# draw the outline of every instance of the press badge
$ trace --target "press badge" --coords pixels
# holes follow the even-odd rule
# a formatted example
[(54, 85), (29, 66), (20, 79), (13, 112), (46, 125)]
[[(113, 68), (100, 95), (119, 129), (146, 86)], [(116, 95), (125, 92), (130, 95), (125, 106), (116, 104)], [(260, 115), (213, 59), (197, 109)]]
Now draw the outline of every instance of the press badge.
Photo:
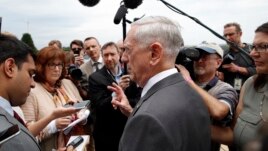
[(234, 89), (236, 90), (240, 90), (242, 85), (242, 79), (238, 78), (235, 78), (234, 81)]

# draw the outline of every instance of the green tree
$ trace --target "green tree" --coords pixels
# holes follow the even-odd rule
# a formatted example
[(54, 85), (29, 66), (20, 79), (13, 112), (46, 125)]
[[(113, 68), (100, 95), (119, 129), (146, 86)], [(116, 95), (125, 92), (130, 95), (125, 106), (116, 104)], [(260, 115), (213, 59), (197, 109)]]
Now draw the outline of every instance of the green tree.
[(63, 47), (62, 49), (65, 51), (70, 51), (70, 47)]
[(23, 41), (25, 43), (35, 51), (36, 54), (37, 52), (37, 50), (32, 39), (31, 35), (28, 33), (24, 33), (21, 39), (21, 41)]

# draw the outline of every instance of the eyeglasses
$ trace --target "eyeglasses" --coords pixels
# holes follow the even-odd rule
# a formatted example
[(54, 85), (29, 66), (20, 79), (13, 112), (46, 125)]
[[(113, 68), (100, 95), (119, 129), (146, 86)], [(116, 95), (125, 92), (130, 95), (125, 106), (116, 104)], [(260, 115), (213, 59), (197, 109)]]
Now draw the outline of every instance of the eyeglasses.
[(46, 65), (50, 68), (48, 69), (54, 70), (52, 69), (56, 69), (57, 66), (59, 68), (57, 69), (62, 69), (63, 68), (63, 64), (59, 64), (49, 63)]
[(268, 44), (261, 44), (259, 45), (253, 45), (252, 47), (252, 51), (253, 49), (257, 52), (263, 52), (268, 50)]
[(72, 48), (73, 51), (81, 51), (83, 49), (81, 48)]

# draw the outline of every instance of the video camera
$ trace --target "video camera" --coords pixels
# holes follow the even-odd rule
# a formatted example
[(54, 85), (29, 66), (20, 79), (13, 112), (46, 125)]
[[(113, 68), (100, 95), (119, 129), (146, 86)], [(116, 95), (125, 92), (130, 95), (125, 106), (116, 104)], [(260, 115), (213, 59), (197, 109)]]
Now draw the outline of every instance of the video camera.
[(180, 64), (184, 66), (189, 72), (191, 77), (193, 78), (194, 76), (193, 61), (196, 61), (200, 59), (201, 55), (199, 50), (193, 47), (182, 47), (180, 50), (175, 62), (175, 64)]
[(227, 64), (228, 64), (232, 63), (235, 59), (229, 52), (228, 54), (224, 56), (223, 60), (222, 65)]
[(222, 72), (226, 69), (222, 68), (222, 65), (233, 63), (232, 62), (236, 59), (229, 53), (227, 54), (223, 57), (223, 61), (221, 65), (218, 70), (218, 71)]
[[(199, 60), (201, 56), (201, 52), (197, 49), (193, 47), (182, 47), (176, 59), (176, 64), (180, 64), (184, 66), (189, 72), (191, 77), (194, 78), (194, 72), (193, 65), (193, 61), (195, 61)], [(229, 53), (223, 57), (223, 61), (222, 64), (218, 70), (222, 72), (224, 69), (223, 70), (222, 65), (227, 64), (229, 64), (235, 60), (235, 58)]]
[(71, 77), (72, 78), (75, 80), (81, 80), (82, 78), (83, 73), (82, 72), (80, 68), (73, 64), (71, 65), (70, 65), (68, 69), (68, 73)]

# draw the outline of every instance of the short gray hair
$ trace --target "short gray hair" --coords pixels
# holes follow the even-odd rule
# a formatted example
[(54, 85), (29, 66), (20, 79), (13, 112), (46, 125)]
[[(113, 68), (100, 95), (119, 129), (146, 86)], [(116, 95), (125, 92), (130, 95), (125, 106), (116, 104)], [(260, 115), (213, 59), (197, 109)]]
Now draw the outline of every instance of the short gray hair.
[(165, 55), (174, 59), (175, 59), (179, 52), (179, 50), (183, 45), (183, 39), (180, 32), (179, 25), (179, 24), (165, 17), (161, 16), (149, 16), (132, 23), (132, 26), (139, 26), (135, 34), (135, 39), (141, 48), (142, 47), (146, 47), (150, 45), (153, 42), (157, 41), (161, 43), (166, 50)]

